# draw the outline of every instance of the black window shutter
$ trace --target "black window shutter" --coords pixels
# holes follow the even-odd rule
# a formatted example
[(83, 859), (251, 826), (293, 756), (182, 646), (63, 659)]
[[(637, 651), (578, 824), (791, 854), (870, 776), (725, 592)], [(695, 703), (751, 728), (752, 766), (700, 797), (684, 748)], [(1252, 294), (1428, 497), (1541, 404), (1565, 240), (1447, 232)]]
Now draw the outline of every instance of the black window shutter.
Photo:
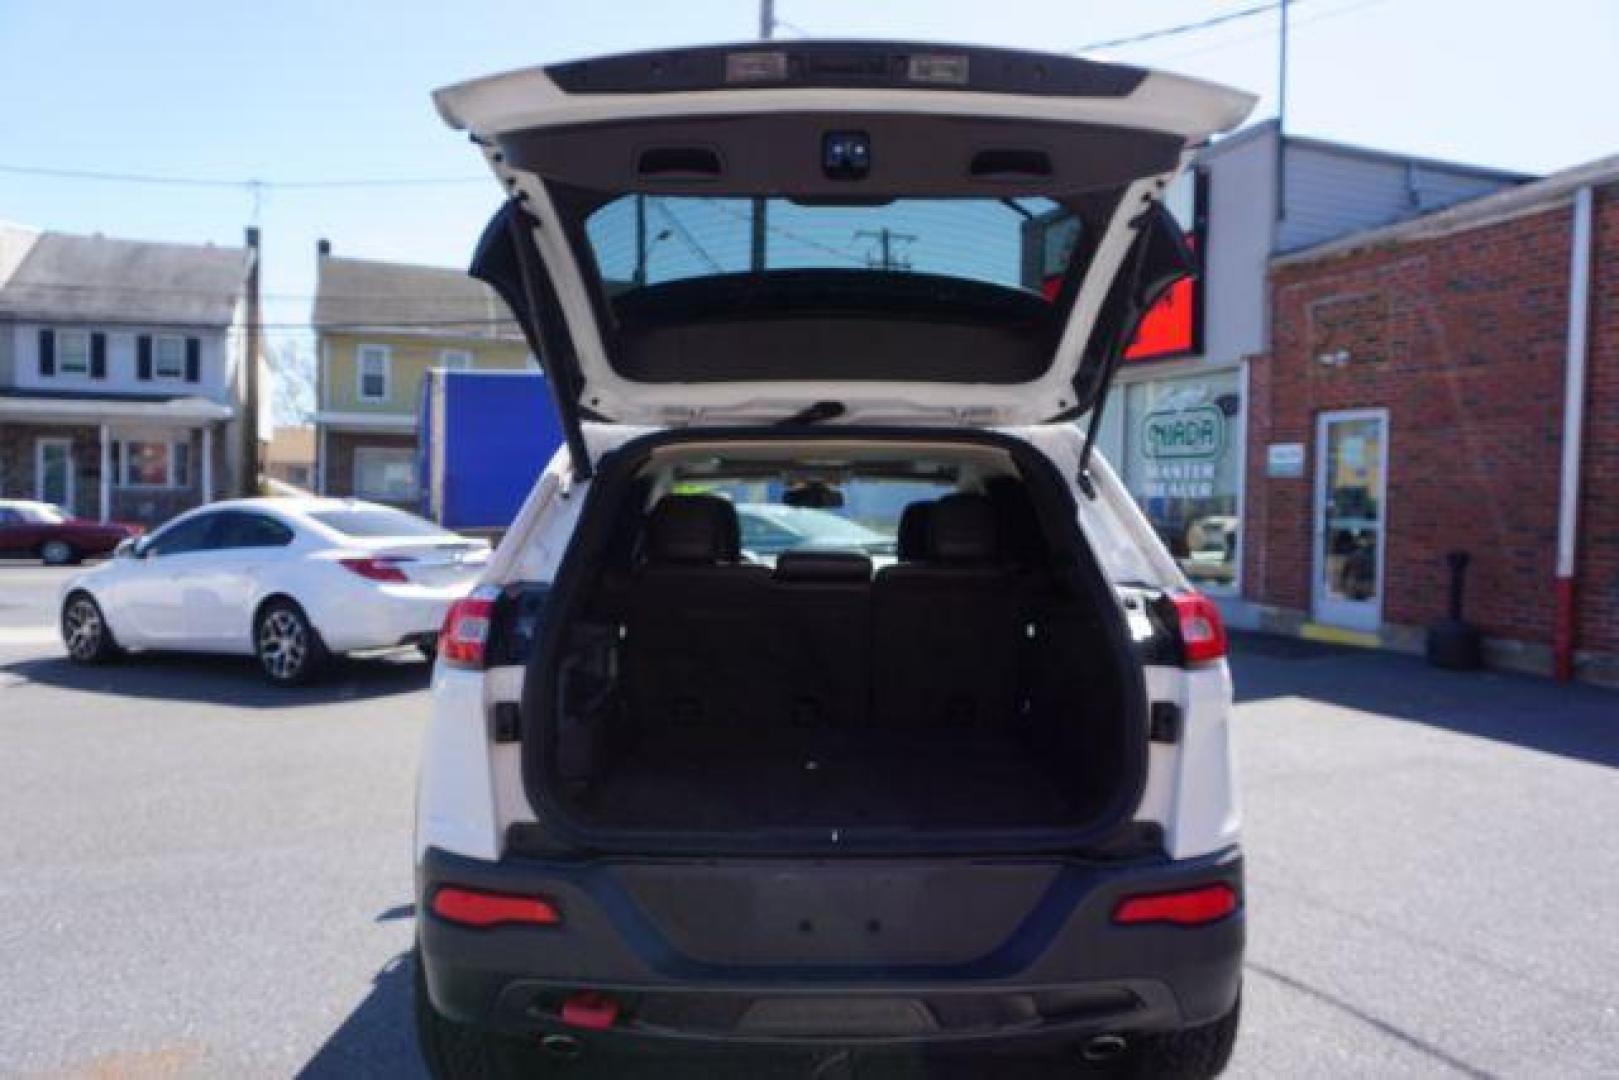
[(91, 377), (97, 379), (105, 379), (107, 374), (106, 365), (106, 334), (101, 332), (94, 332), (91, 337)]
[(138, 336), (137, 343), (137, 377), (141, 380), (152, 380), (152, 339), (150, 335), (143, 334)]
[(185, 379), (189, 382), (198, 382), (200, 378), (200, 339), (189, 336), (186, 340), (186, 358)]
[(55, 338), (54, 331), (50, 329), (40, 329), (39, 334), (39, 371), (42, 376), (53, 376), (55, 372)]

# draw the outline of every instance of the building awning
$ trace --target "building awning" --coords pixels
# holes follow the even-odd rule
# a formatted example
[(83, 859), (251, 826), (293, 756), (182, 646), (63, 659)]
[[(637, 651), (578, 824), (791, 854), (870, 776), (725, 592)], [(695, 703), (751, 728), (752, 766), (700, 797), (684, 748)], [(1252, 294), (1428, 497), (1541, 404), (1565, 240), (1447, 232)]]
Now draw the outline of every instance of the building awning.
[(369, 431), (413, 433), (417, 426), (417, 417), (410, 414), (321, 411), (314, 416), (316, 426), (332, 430)]
[(232, 419), (236, 412), (231, 406), (200, 397), (122, 400), (108, 397), (83, 397), (59, 395), (28, 395), (0, 394), (0, 419), (15, 422), (89, 423), (93, 424), (127, 422), (196, 426)]

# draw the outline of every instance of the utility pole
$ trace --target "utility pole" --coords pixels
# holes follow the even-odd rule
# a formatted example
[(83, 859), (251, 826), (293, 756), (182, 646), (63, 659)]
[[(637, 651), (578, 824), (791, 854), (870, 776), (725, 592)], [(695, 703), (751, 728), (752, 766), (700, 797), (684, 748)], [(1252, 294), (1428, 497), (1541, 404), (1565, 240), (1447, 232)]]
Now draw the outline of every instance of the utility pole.
[(243, 357), (244, 398), (240, 429), (238, 494), (249, 497), (258, 494), (260, 382), (260, 365), (263, 348), (262, 330), (260, 229), (256, 225), (247, 228), (245, 236), (250, 262), (246, 285), (245, 330)]
[(1289, 20), (1289, 0), (1279, 0), (1278, 102), (1277, 144), (1275, 177), (1276, 187), (1276, 217), (1278, 221), (1285, 219), (1286, 133), (1288, 74)]
[[(753, 273), (762, 272), (766, 267), (768, 222), (767, 217), (767, 205), (765, 197), (755, 196), (752, 201), (750, 263)], [(771, 40), (776, 26), (774, 0), (760, 0), (759, 19), (759, 36), (761, 40)]]
[(897, 232), (887, 227), (876, 230), (860, 230), (855, 233), (855, 240), (869, 238), (877, 241), (877, 249), (866, 257), (869, 266), (887, 271), (907, 270), (911, 269), (911, 262), (895, 251), (895, 245), (914, 242), (917, 238), (917, 234)]

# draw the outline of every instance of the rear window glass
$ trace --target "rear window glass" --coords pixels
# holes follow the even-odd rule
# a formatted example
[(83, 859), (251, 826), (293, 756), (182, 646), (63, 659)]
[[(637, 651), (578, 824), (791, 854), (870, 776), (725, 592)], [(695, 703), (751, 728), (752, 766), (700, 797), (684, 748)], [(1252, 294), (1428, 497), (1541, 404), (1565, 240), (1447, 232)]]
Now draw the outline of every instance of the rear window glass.
[(679, 494), (708, 493), (727, 498), (736, 507), (743, 550), (749, 557), (772, 566), (777, 556), (788, 551), (857, 553), (870, 556), (878, 566), (894, 561), (900, 517), (908, 504), (935, 500), (957, 490), (955, 480), (848, 479), (826, 489), (832, 496), (820, 501), (842, 505), (805, 506), (788, 504), (792, 485), (781, 480), (709, 480), (681, 482), (674, 490)]
[[(1080, 237), (1079, 220), (1048, 198), (895, 199), (875, 205), (806, 205), (782, 198), (623, 195), (599, 207), (586, 219), (586, 234), (607, 292), (614, 294), (647, 285), (763, 270), (824, 270), (927, 274), (1013, 289), (1049, 299), (1074, 256)], [(755, 230), (756, 212), (762, 209), (762, 224)], [(756, 237), (763, 242), (756, 255)]]
[(456, 535), (427, 520), (401, 511), (383, 508), (314, 511), (308, 515), (311, 519), (327, 527), (351, 537), (367, 538), (384, 537), (441, 537), (452, 538)]

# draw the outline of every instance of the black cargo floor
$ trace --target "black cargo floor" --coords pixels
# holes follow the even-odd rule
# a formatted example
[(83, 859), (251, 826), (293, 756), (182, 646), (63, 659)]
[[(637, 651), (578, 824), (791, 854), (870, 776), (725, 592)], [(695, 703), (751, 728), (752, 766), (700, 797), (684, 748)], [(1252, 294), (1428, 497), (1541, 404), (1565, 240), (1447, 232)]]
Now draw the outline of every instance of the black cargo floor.
[(596, 824), (638, 828), (703, 830), (814, 827), (1004, 828), (1067, 825), (1082, 820), (1079, 793), (1064, 792), (1032, 751), (1011, 735), (979, 731), (826, 736), (792, 735), (770, 739), (770, 745), (747, 746), (740, 736), (721, 740), (708, 733), (698, 740), (642, 742), (577, 799), (578, 808)]

